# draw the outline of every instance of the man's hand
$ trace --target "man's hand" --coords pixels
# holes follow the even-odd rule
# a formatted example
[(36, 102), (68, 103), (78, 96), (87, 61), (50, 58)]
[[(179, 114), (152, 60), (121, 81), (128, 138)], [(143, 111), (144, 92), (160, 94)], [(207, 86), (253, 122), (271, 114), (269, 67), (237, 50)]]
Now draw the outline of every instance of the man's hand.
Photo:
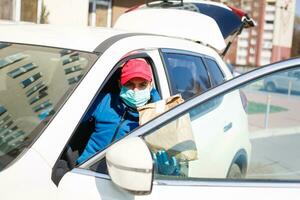
[(167, 175), (180, 175), (180, 168), (179, 164), (174, 156), (173, 155), (170, 159), (166, 151), (162, 150), (155, 153), (157, 154), (153, 153), (152, 152), (155, 163), (155, 167), (156, 171), (160, 174)]

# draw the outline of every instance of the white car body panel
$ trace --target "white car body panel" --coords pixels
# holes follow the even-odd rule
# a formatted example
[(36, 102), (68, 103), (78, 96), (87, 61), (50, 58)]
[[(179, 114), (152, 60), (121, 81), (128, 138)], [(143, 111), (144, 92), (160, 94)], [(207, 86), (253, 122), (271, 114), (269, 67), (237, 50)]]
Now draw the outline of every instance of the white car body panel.
[[(121, 189), (106, 178), (94, 177), (95, 174), (85, 175), (69, 172), (64, 177), (60, 184), (58, 198), (60, 200), (68, 199), (77, 200), (87, 199), (92, 200), (98, 200), (119, 199), (130, 200), (134, 199), (143, 200), (154, 200), (169, 199), (180, 200), (188, 198), (191, 199), (207, 198), (215, 200), (221, 199), (226, 200), (239, 200), (241, 197), (246, 200), (261, 199), (266, 199), (279, 200), (286, 199), (287, 195), (291, 199), (296, 199), (300, 194), (299, 188), (276, 187), (277, 188), (266, 187), (232, 186), (225, 186), (217, 182), (210, 183), (208, 182), (203, 182), (197, 185), (197, 182), (193, 183), (192, 181), (188, 182), (181, 182), (181, 186), (169, 184), (170, 185), (162, 185), (155, 181), (153, 187), (151, 194), (139, 196), (133, 195)], [(99, 188), (94, 188), (96, 184)]]
[[(238, 107), (234, 113), (230, 109), (234, 106), (242, 105), (238, 92), (234, 92), (223, 97), (222, 102), (218, 105), (210, 112), (192, 121), (192, 126), (193, 130), (198, 153), (198, 160), (192, 161), (189, 162), (189, 177), (214, 178), (219, 178), (221, 177), (226, 178), (228, 170), (235, 155), (238, 151), (243, 150), (247, 152), (248, 159), (250, 159), (251, 151), (251, 145), (247, 136), (249, 136), (248, 131), (248, 120), (245, 112), (242, 106)], [(221, 119), (217, 116), (221, 113), (227, 113), (227, 117)], [(228, 126), (231, 122), (232, 127), (226, 131), (224, 131), (224, 127)], [(215, 122), (213, 127), (210, 122)], [(243, 132), (243, 135), (238, 133)], [(221, 148), (223, 151), (219, 152)]]
[(43, 199), (52, 200), (57, 199), (57, 188), (51, 180), (51, 173), (52, 169), (40, 155), (35, 151), (29, 148), (22, 157), (5, 170), (1, 171), (0, 176), (1, 200), (10, 200), (25, 199), (38, 200)]
[[(207, 44), (219, 51), (223, 50), (226, 46), (224, 39), (220, 30), (216, 22), (211, 18), (205, 15), (198, 13), (184, 10), (162, 9), (142, 9), (140, 10), (135, 10), (124, 14), (119, 17), (114, 26), (114, 28), (137, 32), (141, 32), (157, 34), (183, 38), (195, 41), (199, 41), (204, 44)], [(212, 37), (212, 31), (214, 34)], [(160, 13), (159, 15), (156, 13)]]
[(46, 46), (63, 48), (72, 49), (91, 52), (102, 42), (106, 39), (118, 34), (127, 33), (124, 31), (120, 31), (104, 28), (80, 27), (71, 27), (48, 25), (24, 24), (20, 26), (19, 24), (12, 24), (0, 23), (0, 27), (1, 37), (0, 41), (27, 44), (41, 45)]

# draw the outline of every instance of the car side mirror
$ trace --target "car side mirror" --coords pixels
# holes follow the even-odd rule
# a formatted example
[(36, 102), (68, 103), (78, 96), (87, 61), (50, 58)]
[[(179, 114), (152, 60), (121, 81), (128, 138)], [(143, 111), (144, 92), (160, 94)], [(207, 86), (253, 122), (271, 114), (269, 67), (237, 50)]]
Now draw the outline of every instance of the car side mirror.
[(153, 167), (153, 162), (152, 157), (150, 151), (145, 143), (140, 137), (135, 137), (122, 140), (117, 143), (109, 148), (106, 154), (106, 161), (109, 175), (114, 183), (120, 187), (132, 193), (137, 194), (148, 194), (152, 191)]

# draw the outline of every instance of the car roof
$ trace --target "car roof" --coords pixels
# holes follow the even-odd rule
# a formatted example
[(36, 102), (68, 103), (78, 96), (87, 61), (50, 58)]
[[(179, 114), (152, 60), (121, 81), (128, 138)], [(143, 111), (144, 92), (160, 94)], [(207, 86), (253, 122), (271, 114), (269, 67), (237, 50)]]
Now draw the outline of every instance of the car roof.
[(107, 39), (116, 35), (127, 33), (126, 31), (116, 30), (107, 28), (93, 27), (70, 27), (53, 25), (45, 24), (30, 24), (5, 22), (1, 21), (0, 24), (0, 42), (9, 42), (25, 44), (29, 44), (63, 48), (92, 52), (95, 50), (98, 45)]

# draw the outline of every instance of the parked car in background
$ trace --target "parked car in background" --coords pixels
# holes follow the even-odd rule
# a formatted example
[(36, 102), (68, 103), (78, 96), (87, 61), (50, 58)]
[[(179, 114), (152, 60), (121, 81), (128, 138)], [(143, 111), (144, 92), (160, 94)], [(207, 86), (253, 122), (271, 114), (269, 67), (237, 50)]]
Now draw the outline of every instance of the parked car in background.
[(300, 90), (300, 71), (294, 71), (292, 72), (285, 72), (281, 73), (276, 76), (273, 76), (264, 80), (264, 86), (265, 90), (273, 92), (277, 91), (281, 91), (298, 92), (299, 94)]

